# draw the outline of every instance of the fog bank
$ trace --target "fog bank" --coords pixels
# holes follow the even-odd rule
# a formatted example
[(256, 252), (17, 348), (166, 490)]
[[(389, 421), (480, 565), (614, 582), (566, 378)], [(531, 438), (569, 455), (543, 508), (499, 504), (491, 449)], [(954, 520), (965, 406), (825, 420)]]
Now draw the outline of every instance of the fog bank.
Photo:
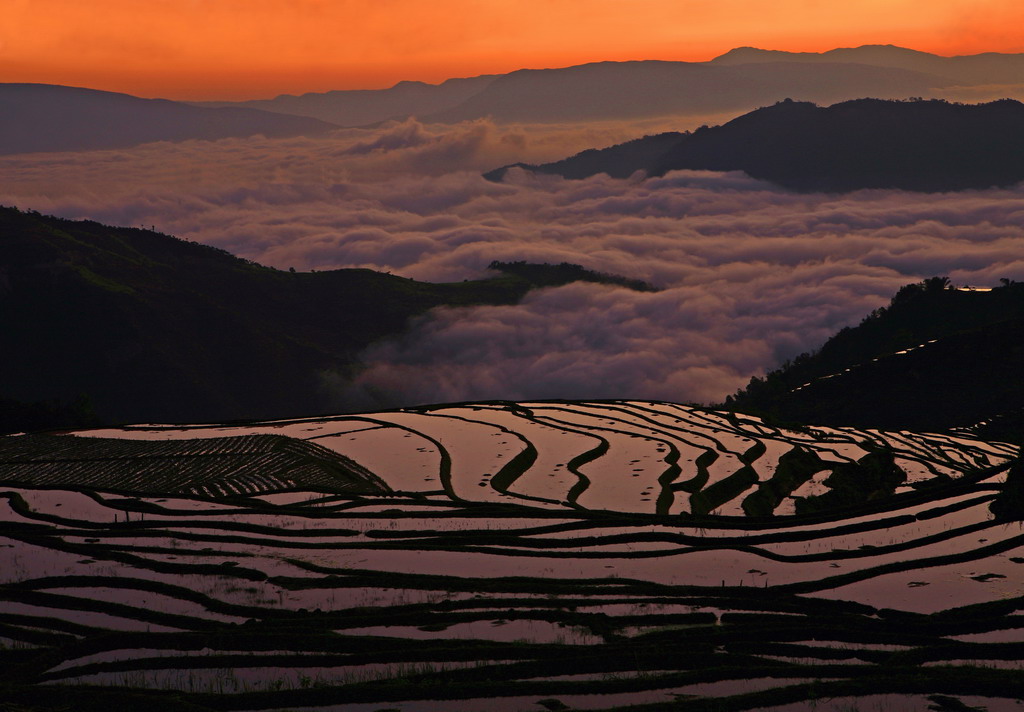
[(735, 173), (676, 172), (659, 179), (619, 181), (600, 176), (579, 182), (517, 173), (500, 185), (484, 181), (479, 173), (510, 162), (554, 160), (572, 152), (670, 128), (666, 125), (499, 126), (481, 120), (444, 128), (407, 121), (369, 130), (343, 130), (321, 139), (263, 139), (151, 144), (128, 150), (16, 156), (0, 159), (0, 204), (119, 225), (142, 225), (218, 247), (265, 264), (298, 270), (367, 267), (425, 280), (459, 280), (482, 276), (491, 260), (566, 261), (651, 282), (663, 290), (652, 294), (582, 283), (533, 293), (518, 306), (438, 310), (418, 320), (402, 338), (376, 345), (364, 354), (368, 367), (355, 384), (327, 383), (337, 390), (339, 408), (487, 398), (628, 397), (704, 402), (722, 398), (754, 375), (810, 348), (887, 301), (900, 285), (936, 274), (948, 274), (957, 284), (992, 285), (1001, 277), (1024, 279), (1024, 193), (1021, 189), (940, 194), (864, 191), (843, 195), (797, 195)]

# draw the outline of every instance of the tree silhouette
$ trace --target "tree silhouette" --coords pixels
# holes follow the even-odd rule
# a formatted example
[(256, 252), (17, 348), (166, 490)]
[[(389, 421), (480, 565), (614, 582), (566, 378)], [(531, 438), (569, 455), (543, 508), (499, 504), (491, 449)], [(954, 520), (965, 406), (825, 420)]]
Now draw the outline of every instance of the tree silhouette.
[(934, 276), (924, 280), (923, 283), (925, 291), (930, 293), (939, 292), (952, 288), (952, 284), (950, 278), (947, 276)]

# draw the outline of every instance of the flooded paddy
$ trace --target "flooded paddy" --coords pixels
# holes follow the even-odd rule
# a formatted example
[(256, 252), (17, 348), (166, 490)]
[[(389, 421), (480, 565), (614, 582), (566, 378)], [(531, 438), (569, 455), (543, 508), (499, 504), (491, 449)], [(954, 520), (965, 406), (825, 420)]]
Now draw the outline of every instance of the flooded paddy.
[[(718, 702), (736, 709), (782, 710), (813, 709), (928, 709), (938, 694), (992, 710), (1013, 709), (1024, 696), (1018, 661), (1024, 656), (1024, 527), (994, 519), (988, 506), (1003, 488), (1016, 447), (954, 435), (813, 428), (785, 431), (753, 418), (671, 404), (617, 401), (585, 403), (483, 403), (241, 426), (142, 426), (81, 432), (45, 442), (3, 438), (0, 459), (0, 656), (12, 704), (49, 710), (85, 694), (98, 705), (129, 689), (159, 709), (417, 710), (625, 709), (649, 704), (694, 711)], [(84, 466), (81, 442), (111, 449), (118, 466)], [(145, 482), (135, 467), (142, 457), (165, 491)], [(74, 438), (63, 459), (45, 448)], [(224, 437), (286, 438), (225, 444)]]

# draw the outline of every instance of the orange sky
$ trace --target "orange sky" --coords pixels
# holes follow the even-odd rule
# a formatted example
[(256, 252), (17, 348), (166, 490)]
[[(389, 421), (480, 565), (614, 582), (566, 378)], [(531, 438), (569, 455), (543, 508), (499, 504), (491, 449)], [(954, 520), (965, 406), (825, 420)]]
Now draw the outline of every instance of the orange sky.
[(505, 72), (524, 67), (555, 67), (600, 60), (663, 59), (703, 61), (740, 45), (808, 52), (865, 44), (894, 44), (942, 54), (1024, 51), (1024, 3), (1017, 0), (535, 0), (0, 0), (0, 81), (66, 84), (178, 99), (251, 98), (343, 88), (383, 88), (405, 78), (434, 82), (450, 77)]

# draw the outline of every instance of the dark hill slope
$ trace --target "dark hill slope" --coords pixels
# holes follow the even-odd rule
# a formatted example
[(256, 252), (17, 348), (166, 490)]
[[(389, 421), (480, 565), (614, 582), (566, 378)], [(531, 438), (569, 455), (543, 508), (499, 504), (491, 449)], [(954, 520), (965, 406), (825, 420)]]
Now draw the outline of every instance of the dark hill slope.
[(0, 84), (0, 154), (118, 148), (156, 141), (210, 140), (259, 134), (275, 137), (322, 133), (336, 127), (317, 119), (284, 115), (248, 108), (204, 108), (161, 99), (145, 99), (123, 94), (80, 88), (39, 84)]
[[(895, 188), (924, 191), (943, 191), (1006, 186), (1024, 180), (1024, 105), (1011, 99), (976, 105), (953, 104), (942, 101), (893, 101), (862, 99), (821, 107), (805, 102), (786, 101), (745, 114), (723, 125), (684, 134), (660, 134), (598, 151), (585, 152), (556, 163), (523, 167), (538, 172), (577, 178), (603, 173), (621, 177), (639, 169), (654, 177), (677, 169), (737, 171), (793, 189), (805, 191), (844, 191), (869, 188)], [(507, 167), (486, 174), (493, 180), (503, 179)]]
[(995, 437), (1021, 441), (1021, 409), (1024, 404), (1024, 284), (1011, 283), (986, 293), (948, 289), (940, 277), (901, 289), (887, 308), (877, 310), (856, 327), (842, 329), (815, 352), (802, 355), (762, 378), (753, 378), (747, 387), (727, 400), (727, 406), (785, 421), (889, 429), (942, 430), (990, 421), (984, 430)]
[(652, 166), (657, 164), (666, 153), (690, 135), (678, 132), (667, 132), (637, 139), (603, 149), (589, 149), (560, 161), (539, 165), (520, 163), (502, 167), (484, 174), (487, 179), (500, 182), (511, 168), (517, 168), (536, 173), (559, 175), (565, 178), (577, 180), (603, 173), (615, 178), (627, 178), (637, 171), (649, 172)]
[[(513, 304), (534, 286), (582, 280), (608, 281), (608, 276), (551, 267), (479, 281), (435, 285), (367, 270), (352, 269), (313, 273), (290, 273), (263, 267), (215, 249), (150, 231), (65, 220), (0, 207), (0, 347), (4, 358), (0, 376), (0, 405), (5, 406), (8, 428), (39, 426), (48, 416), (46, 407), (17, 405), (55, 400), (69, 403), (84, 393), (103, 421), (203, 421), (308, 415), (330, 407), (320, 388), (320, 374), (331, 370), (344, 378), (356, 371), (358, 353), (374, 340), (400, 332), (411, 317), (438, 305)], [(25, 415), (26, 425), (19, 425), (17, 413)]]

